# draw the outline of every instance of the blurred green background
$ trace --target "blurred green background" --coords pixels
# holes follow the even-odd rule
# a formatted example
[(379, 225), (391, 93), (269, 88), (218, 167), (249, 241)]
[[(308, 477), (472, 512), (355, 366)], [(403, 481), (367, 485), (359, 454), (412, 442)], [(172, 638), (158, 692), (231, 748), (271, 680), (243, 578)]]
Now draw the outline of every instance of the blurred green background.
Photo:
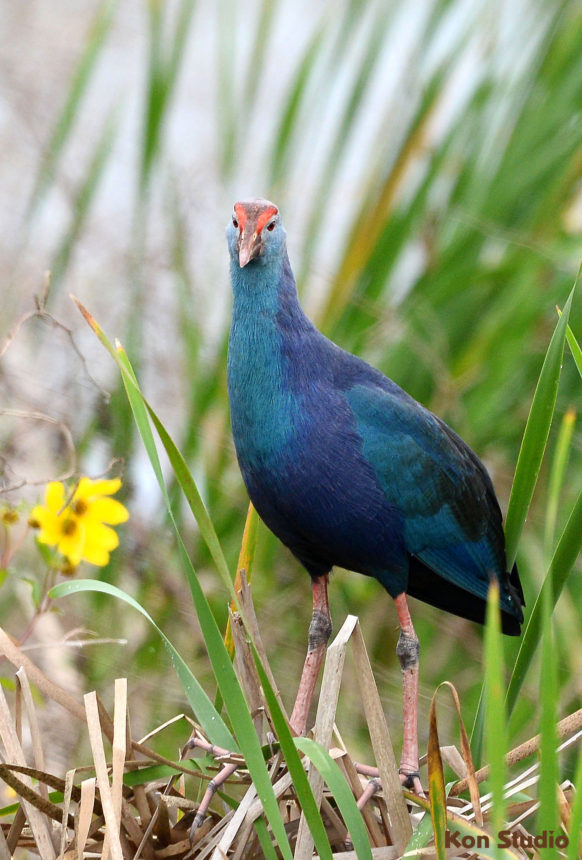
[[(225, 374), (230, 302), (224, 229), (235, 200), (259, 195), (275, 200), (283, 213), (291, 259), (305, 308), (327, 335), (377, 366), (454, 427), (484, 459), (505, 510), (523, 429), (547, 345), (582, 258), (582, 5), (554, 0), (417, 0), (413, 3), (366, 0), (181, 0), (134, 3), (34, 1), (0, 7), (0, 131), (3, 155), (0, 165), (2, 293), (0, 384), (1, 472), (3, 499), (15, 504), (40, 498), (43, 483), (70, 469), (89, 475), (122, 474), (130, 519), (108, 569), (83, 568), (125, 588), (147, 607), (213, 696), (210, 666), (165, 515), (112, 362), (74, 308), (68, 293), (77, 295), (111, 336), (123, 341), (148, 397), (191, 465), (234, 573), (248, 502), (235, 461), (229, 425)], [(140, 616), (102, 595), (79, 596), (34, 622), (30, 656), (70, 690), (96, 689), (110, 703), (114, 677), (128, 676), (135, 737), (186, 708), (181, 689), (158, 639)], [(262, 527), (252, 582), (255, 605), (272, 668), (289, 707), (299, 678), (312, 608), (308, 575)], [(421, 744), (426, 740), (428, 702), (440, 680), (455, 682), (470, 726), (482, 680), (482, 630), (411, 600), (421, 647)], [(547, 476), (562, 416), (580, 403), (580, 379), (567, 350), (550, 445), (518, 557), (527, 603), (531, 608), (558, 533), (582, 485), (581, 429), (576, 427), (555, 523), (547, 505)], [(400, 739), (400, 671), (395, 655), (398, 621), (391, 601), (374, 581), (338, 570), (329, 589), (336, 631), (348, 613), (359, 615), (390, 724)], [(582, 695), (582, 586), (578, 567), (554, 614), (559, 652), (560, 717), (580, 706)], [(30, 538), (10, 564), (0, 591), (0, 622), (18, 639), (34, 613), (32, 584), (43, 578)], [(227, 597), (191, 517), (183, 510), (183, 531), (195, 566), (218, 618), (226, 625)], [(360, 760), (368, 754), (359, 699), (348, 670), (340, 707), (340, 729)], [(536, 733), (540, 664), (533, 662), (512, 725), (512, 741)], [(457, 742), (453, 707), (442, 701), (441, 741)], [(163, 735), (169, 755), (186, 739), (181, 727)], [(582, 298), (573, 307), (571, 326), (581, 339)], [(66, 638), (124, 640), (53, 647)], [(505, 640), (508, 664), (518, 643)]]

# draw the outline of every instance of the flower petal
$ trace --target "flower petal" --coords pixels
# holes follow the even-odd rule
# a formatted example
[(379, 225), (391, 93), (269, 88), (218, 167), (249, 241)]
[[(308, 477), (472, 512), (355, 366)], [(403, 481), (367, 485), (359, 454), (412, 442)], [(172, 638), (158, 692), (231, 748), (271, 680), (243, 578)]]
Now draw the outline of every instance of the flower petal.
[(63, 483), (59, 482), (51, 482), (46, 486), (45, 497), (45, 504), (48, 509), (57, 514), (65, 504), (65, 489)]
[(58, 517), (52, 511), (45, 507), (39, 505), (34, 507), (31, 513), (31, 519), (37, 522), (40, 528), (40, 531), (37, 537), (40, 542), (55, 546), (61, 538), (61, 528)]
[(128, 520), (129, 514), (125, 506), (116, 500), (103, 497), (90, 502), (87, 513), (87, 517), (92, 520), (113, 525), (119, 524)]
[(109, 560), (109, 552), (117, 547), (119, 543), (119, 539), (115, 531), (102, 523), (92, 523), (88, 522), (86, 525), (85, 541), (83, 551), (83, 558), (89, 562), (101, 566), (107, 564)]
[(73, 566), (77, 566), (80, 562), (83, 554), (85, 543), (85, 528), (82, 522), (76, 517), (67, 517), (67, 531), (62, 529), (60, 539), (58, 543), (58, 551), (68, 559)]
[(121, 480), (117, 478), (112, 479), (92, 480), (83, 476), (79, 482), (77, 489), (75, 493), (75, 498), (91, 499), (97, 497), (115, 494), (121, 488)]

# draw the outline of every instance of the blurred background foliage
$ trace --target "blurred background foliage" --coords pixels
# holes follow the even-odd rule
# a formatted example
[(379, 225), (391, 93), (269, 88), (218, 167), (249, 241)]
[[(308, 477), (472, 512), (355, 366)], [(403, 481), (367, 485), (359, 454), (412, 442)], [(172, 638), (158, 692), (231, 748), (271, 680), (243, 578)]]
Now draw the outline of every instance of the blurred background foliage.
[[(211, 694), (214, 688), (207, 655), (160, 500), (113, 365), (71, 304), (69, 292), (78, 296), (108, 333), (125, 344), (146, 395), (179, 444), (201, 489), (233, 572), (248, 506), (230, 436), (225, 374), (230, 302), (224, 229), (234, 200), (261, 195), (277, 201), (286, 224), (290, 254), (305, 307), (326, 334), (376, 365), (451, 424), (485, 460), (505, 509), (519, 445), (545, 350), (582, 257), (582, 4), (573, 0), (415, 0), (413, 4), (388, 0), (193, 0), (71, 3), (34, 1), (0, 8), (2, 92), (0, 106), (3, 311), (0, 321), (0, 427), (3, 498), (12, 503), (39, 498), (42, 482), (69, 470), (91, 475), (122, 474), (130, 518), (108, 568), (83, 570), (126, 588), (154, 616)], [(140, 616), (102, 595), (80, 596), (37, 620), (27, 644), (73, 689), (97, 688), (107, 701), (114, 676), (129, 677), (136, 736), (184, 709), (185, 702), (161, 644)], [(304, 656), (311, 604), (308, 576), (262, 527), (253, 574), (254, 599), (271, 666), (290, 706)], [(527, 603), (537, 594), (556, 535), (580, 490), (582, 430), (575, 426), (556, 522), (547, 505), (549, 468), (562, 417), (580, 404), (580, 377), (566, 351), (550, 448), (518, 555)], [(474, 625), (416, 603), (412, 612), (421, 642), (421, 710), (444, 678), (455, 682), (470, 726), (482, 682), (482, 631)], [(330, 599), (337, 630), (347, 613), (359, 614), (390, 724), (400, 737), (400, 671), (395, 656), (397, 624), (392, 603), (374, 582), (340, 571), (333, 576)], [(554, 613), (560, 660), (558, 717), (579, 707), (582, 696), (582, 586), (578, 568)], [(8, 570), (0, 591), (0, 622), (18, 639), (30, 623), (38, 563), (25, 547)], [(185, 507), (182, 525), (193, 562), (217, 616), (226, 623), (227, 596)], [(513, 741), (534, 734), (539, 694), (539, 662), (533, 663), (512, 723)], [(356, 688), (340, 698), (343, 731), (368, 755)], [(46, 649), (74, 629), (78, 639), (114, 637), (112, 642)], [(577, 296), (569, 322), (580, 339), (582, 298)], [(452, 705), (447, 735), (445, 710), (440, 739), (456, 743)], [(166, 733), (170, 754), (184, 737)], [(518, 643), (505, 640), (508, 663)]]

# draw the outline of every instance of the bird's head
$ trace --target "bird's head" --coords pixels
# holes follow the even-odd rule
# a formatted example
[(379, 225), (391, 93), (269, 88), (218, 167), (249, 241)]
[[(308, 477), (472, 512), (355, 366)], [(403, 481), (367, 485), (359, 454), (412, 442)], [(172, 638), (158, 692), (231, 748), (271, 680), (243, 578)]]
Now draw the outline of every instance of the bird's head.
[(280, 256), (285, 246), (285, 231), (282, 225), (278, 208), (269, 201), (261, 199), (235, 203), (231, 221), (227, 227), (226, 232), (231, 258), (238, 263), (241, 269), (253, 261), (259, 264), (263, 264), (275, 258)]

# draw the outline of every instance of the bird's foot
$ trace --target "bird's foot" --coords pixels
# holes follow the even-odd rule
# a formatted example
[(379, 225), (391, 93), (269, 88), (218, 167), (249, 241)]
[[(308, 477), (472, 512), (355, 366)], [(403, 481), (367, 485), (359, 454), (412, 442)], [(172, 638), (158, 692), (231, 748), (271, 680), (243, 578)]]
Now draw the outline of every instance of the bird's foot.
[[(402, 787), (412, 791), (420, 797), (426, 797), (420, 781), (420, 774), (419, 770), (408, 767), (400, 767), (398, 771)], [(379, 770), (377, 767), (355, 762), (355, 766), (356, 772), (369, 778), (371, 782), (376, 782), (379, 777)]]
[(399, 770), (400, 781), (403, 787), (414, 792), (417, 795), (421, 797), (426, 797), (420, 781), (420, 772), (417, 770), (405, 770), (402, 766)]
[(210, 743), (197, 732), (195, 736), (190, 738), (182, 751), (181, 758), (184, 758), (187, 752), (197, 748), (202, 750), (215, 758), (222, 767), (218, 773), (209, 783), (190, 828), (189, 836), (191, 844), (194, 844), (197, 829), (203, 824), (216, 791), (232, 776), (240, 765), (245, 763), (242, 757)]

